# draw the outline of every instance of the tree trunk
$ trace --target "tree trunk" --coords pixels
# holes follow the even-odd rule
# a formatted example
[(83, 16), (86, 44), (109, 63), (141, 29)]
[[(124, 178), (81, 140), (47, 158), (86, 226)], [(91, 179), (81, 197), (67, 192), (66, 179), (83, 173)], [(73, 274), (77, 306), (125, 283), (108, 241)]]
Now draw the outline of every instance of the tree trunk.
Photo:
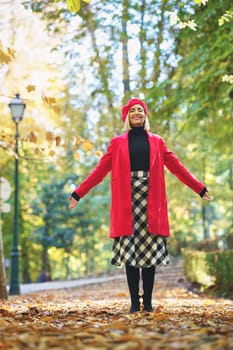
[[(22, 279), (23, 283), (31, 283), (30, 269), (29, 260), (29, 253), (28, 253), (30, 249), (30, 241), (27, 236), (26, 238), (24, 235), (22, 235), (21, 240), (21, 263)], [(20, 222), (23, 223), (23, 219), (20, 215)], [(21, 232), (23, 232), (23, 227), (21, 227)]]
[(97, 25), (94, 16), (89, 6), (88, 10), (87, 21), (88, 30), (91, 38), (91, 41), (93, 49), (93, 50), (95, 54), (95, 61), (98, 65), (98, 77), (102, 85), (104, 95), (105, 95), (107, 101), (108, 111), (111, 116), (112, 119), (113, 131), (118, 129), (118, 123), (116, 117), (116, 116), (113, 105), (113, 95), (110, 88), (109, 84), (109, 80), (111, 77), (108, 66), (110, 66), (109, 58), (105, 57), (101, 58), (101, 53), (98, 46), (96, 38), (96, 33)]
[(42, 250), (43, 248), (42, 253), (42, 270), (46, 272), (46, 273), (49, 277), (50, 280), (51, 278), (51, 269), (48, 253), (48, 247), (47, 245), (43, 245)]
[(129, 0), (123, 0), (122, 7), (123, 5), (122, 18), (122, 58), (123, 78), (123, 87), (124, 95), (123, 102), (126, 102), (130, 96), (130, 85), (129, 64), (128, 43), (127, 23), (129, 19), (128, 11), (129, 7)]
[(161, 6), (160, 10), (161, 14), (160, 16), (160, 20), (158, 24), (158, 32), (157, 39), (155, 42), (155, 51), (154, 58), (153, 77), (153, 81), (155, 84), (158, 80), (160, 76), (161, 72), (161, 60), (162, 54), (160, 46), (163, 41), (163, 32), (164, 28), (165, 12), (166, 8), (167, 0), (163, 0), (165, 1), (161, 1)]
[(5, 270), (5, 262), (4, 255), (3, 244), (1, 228), (1, 217), (0, 219), (0, 299), (3, 300), (8, 298), (7, 293), (6, 277)]
[(141, 14), (140, 29), (139, 36), (140, 48), (140, 52), (141, 68), (139, 72), (140, 81), (141, 85), (141, 90), (144, 91), (146, 90), (146, 73), (147, 69), (146, 58), (146, 51), (145, 47), (146, 37), (146, 29), (144, 26), (144, 19), (146, 7), (146, 0), (143, 0), (140, 9)]
[(69, 257), (68, 253), (66, 253), (64, 258), (65, 272), (65, 278), (67, 281), (70, 277), (70, 270), (69, 266), (70, 256)]
[(207, 208), (203, 202), (202, 207), (202, 219), (203, 231), (204, 239), (210, 239), (209, 225), (208, 218), (208, 212)]

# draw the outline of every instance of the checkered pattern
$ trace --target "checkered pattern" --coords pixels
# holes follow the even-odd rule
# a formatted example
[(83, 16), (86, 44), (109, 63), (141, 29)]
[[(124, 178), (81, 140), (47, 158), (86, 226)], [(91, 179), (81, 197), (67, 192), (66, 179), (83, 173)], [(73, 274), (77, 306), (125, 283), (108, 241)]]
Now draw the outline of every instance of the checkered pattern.
[(131, 172), (131, 180), (133, 203), (133, 214), (134, 234), (131, 236), (124, 236), (115, 238), (113, 242), (112, 255), (112, 265), (120, 266), (123, 264), (128, 264), (135, 267), (146, 268), (153, 266), (162, 264), (167, 265), (169, 262), (169, 258), (166, 243), (166, 239), (158, 235), (151, 234), (147, 232), (147, 210), (148, 180), (149, 172), (138, 171), (134, 172)]

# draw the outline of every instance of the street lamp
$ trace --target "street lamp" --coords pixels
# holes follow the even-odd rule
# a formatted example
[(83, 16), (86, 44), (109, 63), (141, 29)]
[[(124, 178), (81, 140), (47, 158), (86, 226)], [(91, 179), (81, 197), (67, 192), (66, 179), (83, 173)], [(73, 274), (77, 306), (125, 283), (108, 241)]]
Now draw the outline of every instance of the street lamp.
[(12, 118), (15, 123), (16, 127), (15, 142), (15, 174), (14, 179), (15, 183), (14, 200), (14, 216), (13, 239), (13, 245), (11, 255), (11, 276), (9, 294), (11, 295), (20, 294), (19, 279), (19, 260), (18, 237), (18, 171), (19, 159), (18, 155), (19, 155), (18, 149), (19, 129), (19, 123), (23, 118), (24, 111), (26, 106), (21, 99), (19, 94), (16, 94), (16, 96), (9, 105), (11, 112)]

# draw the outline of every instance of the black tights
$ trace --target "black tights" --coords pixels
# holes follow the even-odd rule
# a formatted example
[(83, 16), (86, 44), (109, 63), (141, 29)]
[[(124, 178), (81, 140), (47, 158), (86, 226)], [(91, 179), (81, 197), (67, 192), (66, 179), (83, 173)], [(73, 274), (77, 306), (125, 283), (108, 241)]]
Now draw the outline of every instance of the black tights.
[(142, 268), (142, 276), (143, 284), (144, 298), (150, 298), (151, 300), (154, 285), (155, 271), (155, 266), (151, 266), (153, 267), (146, 268)]
[[(132, 303), (137, 302), (139, 302), (139, 289), (140, 273), (140, 269), (129, 265), (126, 265), (126, 272), (128, 285)], [(151, 301), (154, 283), (155, 271), (155, 266), (151, 266), (153, 267), (146, 268), (142, 268), (141, 270), (142, 274), (143, 288), (143, 295), (144, 305), (147, 304), (151, 304)]]

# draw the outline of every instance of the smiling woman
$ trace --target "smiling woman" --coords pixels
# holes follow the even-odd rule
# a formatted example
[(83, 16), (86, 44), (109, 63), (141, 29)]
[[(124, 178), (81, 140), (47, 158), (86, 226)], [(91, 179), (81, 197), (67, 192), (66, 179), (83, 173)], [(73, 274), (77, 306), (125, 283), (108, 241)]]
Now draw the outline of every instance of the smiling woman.
[(124, 123), (125, 130), (129, 131), (130, 130), (134, 127), (144, 127), (144, 131), (145, 130), (149, 131), (150, 126), (149, 124), (148, 113), (148, 109), (146, 104), (141, 100), (136, 98), (132, 98), (122, 109), (122, 119)]
[(130, 123), (132, 127), (142, 127), (145, 121), (146, 116), (144, 110), (142, 106), (138, 104), (136, 104), (130, 109), (129, 114)]
[[(166, 194), (164, 171), (164, 165), (182, 182), (205, 199), (209, 200), (205, 186), (192, 175), (177, 158), (173, 152), (169, 150), (161, 136), (149, 133), (148, 109), (145, 102), (133, 97), (122, 109), (122, 118), (127, 132), (112, 139), (106, 153), (101, 159), (99, 163), (86, 179), (81, 183), (71, 195), (69, 209), (77, 205), (80, 198), (85, 196), (91, 189), (103, 180), (107, 173), (111, 171), (112, 179), (111, 184), (112, 196), (111, 207), (110, 238), (113, 238), (112, 259), (111, 263), (116, 266), (125, 265), (127, 278), (131, 301), (130, 313), (140, 311), (140, 300), (142, 296), (144, 310), (150, 313), (153, 309), (151, 301), (156, 267), (161, 264), (167, 265), (169, 260), (166, 241), (170, 233), (169, 229)], [(143, 296), (139, 295), (140, 272), (143, 280)]]

